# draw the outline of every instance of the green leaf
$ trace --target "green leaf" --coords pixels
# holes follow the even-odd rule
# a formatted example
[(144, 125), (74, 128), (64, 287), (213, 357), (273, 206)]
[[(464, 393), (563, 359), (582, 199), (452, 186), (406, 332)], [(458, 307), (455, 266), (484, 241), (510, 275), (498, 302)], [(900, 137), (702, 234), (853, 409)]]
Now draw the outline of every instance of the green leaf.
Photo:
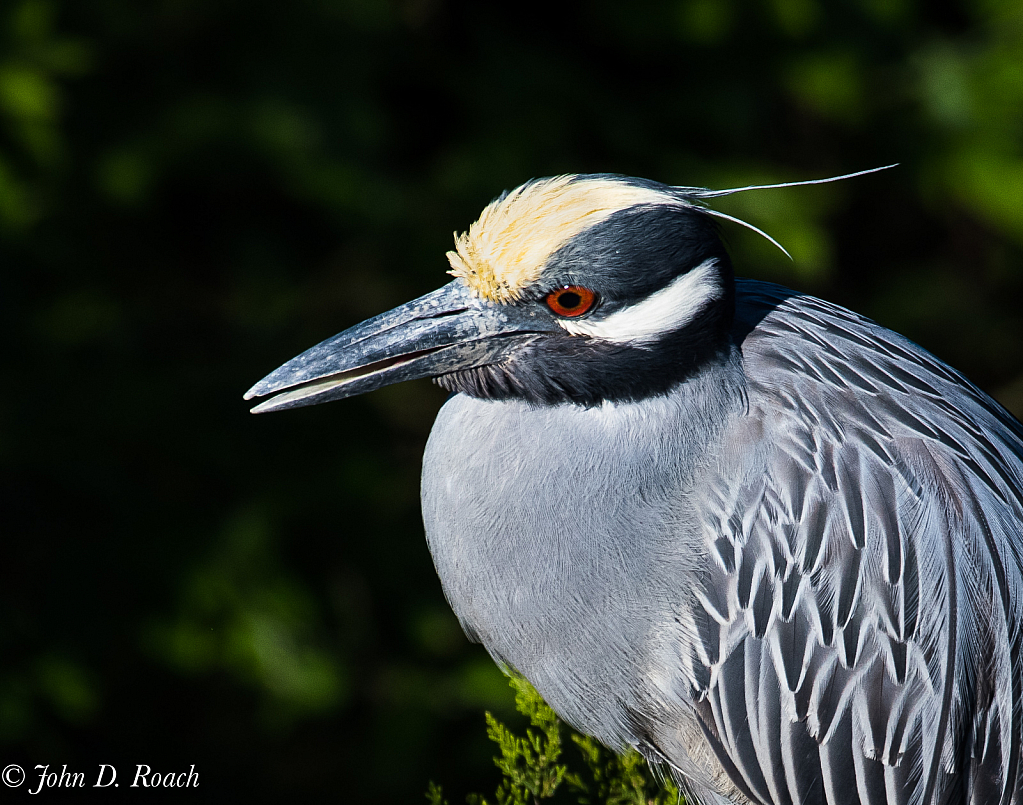
[[(514, 690), (517, 710), (529, 719), (530, 726), (521, 737), (489, 714), (485, 714), (488, 737), (498, 746), (499, 755), (493, 760), (504, 776), (495, 793), (496, 805), (535, 805), (544, 800), (574, 801), (581, 804), (602, 803), (609, 805), (681, 805), (683, 799), (672, 781), (654, 775), (641, 755), (632, 748), (621, 756), (603, 748), (594, 738), (579, 734), (563, 723), (524, 677), (512, 675), (509, 681)], [(582, 766), (577, 772), (561, 761), (563, 749), (561, 733), (563, 728), (569, 732), (572, 741), (578, 749)], [(433, 805), (446, 805), (440, 787), (430, 782), (426, 796)], [(469, 794), (466, 798), (467, 805), (489, 805), (482, 794)]]

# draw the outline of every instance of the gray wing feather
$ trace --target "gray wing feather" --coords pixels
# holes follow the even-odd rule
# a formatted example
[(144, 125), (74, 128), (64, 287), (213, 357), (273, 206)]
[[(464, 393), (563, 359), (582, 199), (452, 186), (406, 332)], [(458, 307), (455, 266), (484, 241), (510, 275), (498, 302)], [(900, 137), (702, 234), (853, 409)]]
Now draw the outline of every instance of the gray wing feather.
[(738, 418), (703, 489), (705, 534), (713, 563), (702, 582), (698, 633), (703, 685), (697, 696), (697, 712), (710, 745), (750, 801), (769, 803), (1023, 803), (1018, 763), (1023, 724), (1020, 616), (1023, 611), (1023, 434), (1018, 423), (965, 379), (909, 342), (843, 309), (756, 283), (742, 284), (740, 315), (752, 322), (742, 345), (752, 416)]

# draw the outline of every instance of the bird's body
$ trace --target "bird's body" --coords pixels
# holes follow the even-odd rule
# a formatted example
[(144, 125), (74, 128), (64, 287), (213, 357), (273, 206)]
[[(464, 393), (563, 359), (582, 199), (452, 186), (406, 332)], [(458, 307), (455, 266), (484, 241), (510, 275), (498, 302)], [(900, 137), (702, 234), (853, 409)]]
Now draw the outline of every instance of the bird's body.
[[(987, 397), (911, 342), (835, 306), (772, 285), (737, 282), (736, 352), (656, 402), (548, 409), (455, 395), (438, 416), (423, 465), (423, 508), (430, 547), (449, 598), (467, 630), (503, 662), (527, 675), (551, 704), (577, 727), (613, 746), (631, 745), (682, 768), (692, 781), (722, 781), (724, 769), (688, 758), (705, 733), (717, 763), (729, 763), (737, 791), (756, 802), (949, 802), (947, 765), (976, 767), (972, 783), (986, 793), (967, 802), (1001, 802), (1002, 781), (1021, 739), (1019, 618), (1023, 591), (1020, 426)], [(983, 664), (992, 689), (979, 696), (973, 682)]]
[[(706, 802), (1023, 805), (1023, 647), (1023, 427), (963, 377), (904, 338), (841, 308), (764, 283), (736, 280), (702, 210), (650, 183), (581, 176), (521, 214), (531, 186), (493, 204), (451, 260), (460, 278), (438, 292), (333, 339), (270, 376), (255, 392), (295, 387), (264, 406), (302, 405), (406, 376), (417, 360), (456, 393), (441, 409), (423, 465), (423, 509), (428, 541), (447, 597), (467, 632), (505, 665), (524, 674), (563, 718), (612, 747), (632, 746), (677, 771), (690, 793)], [(522, 244), (554, 213), (569, 215), (568, 234), (525, 258)], [(606, 194), (608, 181), (616, 195), (604, 215), (570, 209), (591, 188)], [(392, 345), (372, 346), (374, 336), (415, 331), (398, 360)], [(346, 364), (324, 359), (346, 350), (365, 352)], [(527, 261), (511, 273), (500, 261)]]

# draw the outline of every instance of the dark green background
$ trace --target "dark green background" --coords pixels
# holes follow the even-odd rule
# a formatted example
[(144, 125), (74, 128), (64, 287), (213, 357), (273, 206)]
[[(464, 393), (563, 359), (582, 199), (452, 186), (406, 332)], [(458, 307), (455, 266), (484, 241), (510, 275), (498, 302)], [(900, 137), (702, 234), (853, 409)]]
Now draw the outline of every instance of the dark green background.
[(423, 445), (443, 394), (424, 380), (328, 406), (263, 417), (249, 416), (240, 394), (266, 372), (326, 336), (446, 282), (444, 251), (493, 196), (533, 176), (609, 170), (679, 184), (720, 187), (818, 177), (898, 162), (896, 170), (836, 185), (738, 195), (716, 205), (767, 229), (792, 252), (792, 262), (737, 226), (725, 226), (739, 273), (774, 280), (846, 304), (915, 339), (962, 370), (1020, 414), (1023, 401), (1023, 14), (1018, 0), (963, 2), (892, 0), (700, 0), (498, 4), (441, 0), (244, 2), (240, 0), (0, 0), (0, 492), (3, 508), (0, 570), (0, 763), (68, 765), (94, 777), (97, 763), (117, 764), (122, 788), (109, 801), (160, 801), (125, 790), (136, 762), (164, 771), (198, 766), (202, 786), (177, 801), (419, 801), (428, 779), (442, 781), (455, 802), (467, 786), (493, 786), (481, 712), (508, 713), (511, 696), (483, 650), (466, 642), (445, 605), (420, 529), (417, 479)]

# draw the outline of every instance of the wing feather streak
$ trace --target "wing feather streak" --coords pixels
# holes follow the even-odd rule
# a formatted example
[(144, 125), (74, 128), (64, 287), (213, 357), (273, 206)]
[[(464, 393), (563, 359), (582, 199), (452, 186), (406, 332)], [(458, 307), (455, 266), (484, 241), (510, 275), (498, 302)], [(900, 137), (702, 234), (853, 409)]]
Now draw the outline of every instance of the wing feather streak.
[(706, 478), (701, 515), (708, 553), (717, 557), (697, 596), (708, 605), (707, 625), (719, 630), (718, 651), (701, 649), (702, 656), (720, 658), (697, 708), (712, 748), (750, 802), (810, 805), (936, 805), (940, 803), (1023, 805), (1023, 778), (1019, 766), (1023, 725), (1023, 428), (956, 373), (907, 341), (829, 304), (751, 283), (737, 315), (760, 311), (741, 348), (749, 379), (749, 414), (761, 424), (757, 442), (723, 455)]

